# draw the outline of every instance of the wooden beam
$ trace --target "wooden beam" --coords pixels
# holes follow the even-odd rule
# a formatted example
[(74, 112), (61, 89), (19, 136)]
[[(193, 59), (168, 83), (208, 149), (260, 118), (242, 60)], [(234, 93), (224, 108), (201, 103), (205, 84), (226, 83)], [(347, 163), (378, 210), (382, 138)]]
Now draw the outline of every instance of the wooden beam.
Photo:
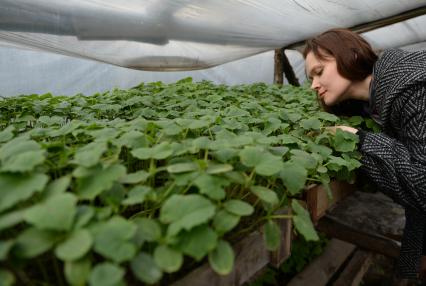
[[(357, 33), (363, 33), (383, 27), (387, 26), (404, 21), (426, 14), (426, 5), (418, 8), (407, 11), (402, 13), (366, 23), (361, 24), (347, 28)], [(289, 49), (293, 49), (302, 52), (305, 44), (305, 40), (288, 45), (284, 48)]]
[(392, 199), (380, 192), (370, 193), (359, 191), (355, 191), (334, 206), (336, 207), (326, 212), (331, 216), (336, 218), (359, 231), (374, 232), (374, 233), (396, 241), (401, 241), (406, 220), (404, 215), (405, 211), (401, 206), (392, 201)]
[(352, 226), (345, 223), (336, 218), (326, 214), (322, 219), (321, 218), (316, 226), (316, 228), (327, 235), (359, 246), (359, 247), (379, 253), (389, 257), (396, 258), (399, 256), (400, 248), (400, 243), (384, 236), (368, 232), (354, 228)]
[(362, 278), (367, 271), (372, 261), (373, 253), (361, 250), (357, 250), (345, 268), (339, 276), (337, 280), (336, 279), (332, 286), (356, 286), (360, 285)]
[(325, 286), (331, 278), (352, 253), (356, 249), (355, 245), (336, 239), (332, 239), (328, 244), (322, 254), (311, 262), (305, 269), (294, 277), (287, 285), (290, 286), (304, 286), (308, 285)]

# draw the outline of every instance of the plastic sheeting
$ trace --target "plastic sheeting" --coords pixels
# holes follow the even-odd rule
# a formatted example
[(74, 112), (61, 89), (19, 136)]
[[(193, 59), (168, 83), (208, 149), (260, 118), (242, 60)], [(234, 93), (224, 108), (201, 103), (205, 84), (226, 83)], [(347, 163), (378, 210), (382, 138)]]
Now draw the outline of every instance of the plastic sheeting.
[(349, 27), (357, 24), (365, 23), (426, 5), (426, 0), (360, 0), (356, 1), (338, 0), (266, 0), (262, 1), (246, 0), (221, 1), (207, 0), (70, 0), (64, 1), (42, 0), (0, 0), (0, 39), (6, 42), (78, 57), (93, 59), (135, 69), (152, 70), (185, 70), (206, 68), (290, 44), (304, 39), (324, 30), (334, 27)]
[(363, 34), (366, 40), (376, 49), (385, 49), (395, 47), (403, 47), (408, 46), (407, 49), (421, 49), (425, 46), (422, 42), (426, 41), (426, 15), (416, 17), (408, 20), (391, 25), (368, 32)]
[[(0, 96), (7, 97), (23, 94), (41, 94), (49, 92), (56, 95), (73, 95), (79, 93), (88, 95), (98, 92), (104, 92), (116, 88), (130, 88), (142, 82), (162, 81), (168, 83), (177, 81), (185, 77), (191, 76), (194, 81), (208, 80), (229, 85), (259, 82), (272, 83), (274, 70), (274, 52), (270, 51), (215, 67), (196, 71), (158, 72), (132, 70), (102, 63), (36, 51), (30, 51), (0, 47)], [(301, 54), (295, 51), (285, 51), (291, 63), (295, 68), (295, 72), (301, 82), (305, 79), (304, 68), (304, 62)]]

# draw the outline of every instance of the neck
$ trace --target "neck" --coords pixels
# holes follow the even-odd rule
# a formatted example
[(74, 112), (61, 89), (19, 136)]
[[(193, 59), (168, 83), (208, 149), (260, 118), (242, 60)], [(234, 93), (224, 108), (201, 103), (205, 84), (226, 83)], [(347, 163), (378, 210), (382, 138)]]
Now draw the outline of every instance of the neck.
[(347, 92), (347, 97), (351, 99), (361, 100), (362, 101), (369, 101), (370, 95), (369, 89), (372, 78), (371, 74), (362, 81), (354, 82), (349, 88)]

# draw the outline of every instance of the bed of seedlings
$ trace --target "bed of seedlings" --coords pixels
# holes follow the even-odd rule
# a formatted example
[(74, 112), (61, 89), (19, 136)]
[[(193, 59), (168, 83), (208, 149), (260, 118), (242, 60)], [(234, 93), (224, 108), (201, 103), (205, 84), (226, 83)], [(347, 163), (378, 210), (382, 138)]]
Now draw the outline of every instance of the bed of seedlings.
[[(327, 185), (332, 178), (351, 180), (355, 169), (360, 166), (356, 150), (357, 136), (343, 131), (332, 134), (324, 127), (341, 124), (359, 125), (372, 123), (359, 118), (352, 118), (346, 123), (333, 115), (320, 111), (313, 92), (305, 88), (259, 84), (230, 86), (216, 85), (206, 81), (195, 83), (188, 78), (173, 84), (147, 83), (128, 90), (116, 90), (90, 96), (76, 95), (71, 97), (53, 96), (49, 94), (20, 96), (0, 100), (0, 278), (5, 286), (13, 283), (31, 285), (125, 285), (139, 280), (146, 284), (161, 283), (193, 263), (206, 259), (217, 273), (224, 275), (232, 270), (234, 257), (232, 241), (261, 225), (265, 226), (264, 236), (268, 249), (273, 250), (279, 246), (280, 231), (276, 219), (292, 219), (296, 230), (308, 240), (318, 239), (307, 212), (299, 203), (304, 187), (313, 183)], [(276, 215), (276, 209), (292, 207), (293, 215)]]

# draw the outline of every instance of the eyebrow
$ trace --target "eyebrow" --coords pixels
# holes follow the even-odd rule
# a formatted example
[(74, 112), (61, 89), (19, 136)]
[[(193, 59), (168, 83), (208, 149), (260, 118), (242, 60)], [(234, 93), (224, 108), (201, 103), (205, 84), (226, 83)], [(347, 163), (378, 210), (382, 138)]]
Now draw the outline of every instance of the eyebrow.
[(317, 65), (313, 65), (315, 66), (310, 70), (308, 74), (307, 74), (309, 79), (313, 78), (312, 77), (312, 72), (319, 67), (321, 67), (321, 64), (315, 64)]

